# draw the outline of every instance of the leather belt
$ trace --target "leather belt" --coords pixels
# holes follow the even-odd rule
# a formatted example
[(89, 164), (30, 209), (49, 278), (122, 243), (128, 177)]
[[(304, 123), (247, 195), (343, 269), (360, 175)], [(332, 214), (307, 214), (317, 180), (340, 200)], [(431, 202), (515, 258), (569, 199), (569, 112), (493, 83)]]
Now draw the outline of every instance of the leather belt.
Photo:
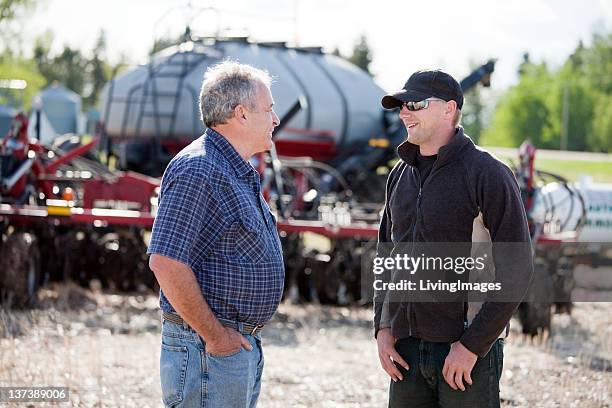
[[(255, 335), (263, 329), (265, 325), (255, 325), (243, 322), (237, 322), (226, 319), (221, 318), (217, 318), (221, 324), (225, 327), (231, 328), (239, 332), (244, 335)], [(168, 312), (162, 311), (162, 319), (166, 320), (172, 323), (180, 325), (188, 325), (179, 315), (175, 313)]]

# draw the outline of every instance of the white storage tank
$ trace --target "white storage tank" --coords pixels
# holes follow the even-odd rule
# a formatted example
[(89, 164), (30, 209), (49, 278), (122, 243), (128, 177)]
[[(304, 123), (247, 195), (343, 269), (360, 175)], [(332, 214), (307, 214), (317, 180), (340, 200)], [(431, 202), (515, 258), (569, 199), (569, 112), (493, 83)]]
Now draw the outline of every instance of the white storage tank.
[(198, 98), (204, 72), (207, 68), (228, 58), (266, 70), (275, 78), (272, 87), (276, 112), (281, 118), (301, 96), (309, 104), (295, 116), (278, 136), (280, 140), (332, 139), (337, 146), (362, 145), (372, 138), (382, 137), (384, 132), (383, 111), (379, 103), (385, 93), (366, 72), (338, 57), (322, 53), (320, 48), (289, 48), (281, 43), (251, 43), (243, 38), (212, 41), (208, 44), (191, 42), (166, 49), (155, 55), (149, 65), (141, 66), (122, 74), (104, 88), (101, 100), (101, 116), (107, 136), (124, 138), (195, 139), (205, 130), (199, 117)]
[(583, 210), (579, 195), (584, 199), (584, 207), (586, 218), (578, 236), (578, 241), (582, 243), (612, 243), (612, 184), (594, 182), (588, 177), (583, 177), (579, 183), (568, 184), (566, 188), (563, 184), (556, 182), (546, 184), (536, 195), (532, 214), (536, 222), (541, 223), (547, 222), (553, 225), (553, 229), (559, 232), (574, 230), (581, 219)]
[(42, 105), (42, 111), (58, 136), (68, 133), (78, 133), (79, 129), (79, 117), (81, 110), (81, 99), (79, 95), (60, 84), (53, 84), (40, 92), (33, 98), (33, 106), (37, 105), (34, 102), (39, 98)]

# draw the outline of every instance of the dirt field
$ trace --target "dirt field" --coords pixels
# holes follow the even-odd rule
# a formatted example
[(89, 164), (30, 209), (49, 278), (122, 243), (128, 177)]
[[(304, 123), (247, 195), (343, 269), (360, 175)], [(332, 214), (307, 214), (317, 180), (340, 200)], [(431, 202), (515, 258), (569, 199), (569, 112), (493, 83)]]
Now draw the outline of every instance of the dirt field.
[[(70, 402), (61, 406), (88, 407), (161, 407), (158, 371), (159, 345), (159, 321), (156, 295), (116, 295), (87, 291), (69, 285), (41, 292), (41, 304), (38, 309), (27, 311), (0, 310), (0, 386), (69, 386)], [(384, 372), (379, 368), (370, 323), (370, 309), (340, 308), (283, 304), (264, 334), (264, 343), (266, 362), (260, 407), (385, 407), (388, 381)], [(612, 407), (612, 303), (583, 303), (577, 305), (571, 317), (566, 315), (555, 316), (553, 333), (546, 343), (536, 344), (525, 341), (514, 328), (505, 350), (505, 366), (502, 382), (503, 405), (509, 407)]]

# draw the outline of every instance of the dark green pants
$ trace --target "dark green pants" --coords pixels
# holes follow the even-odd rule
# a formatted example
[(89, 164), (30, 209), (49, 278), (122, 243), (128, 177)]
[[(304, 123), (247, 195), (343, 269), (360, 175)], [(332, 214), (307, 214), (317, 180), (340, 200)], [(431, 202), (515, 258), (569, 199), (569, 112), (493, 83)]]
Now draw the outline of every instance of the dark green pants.
[(453, 390), (446, 382), (442, 374), (445, 359), (450, 349), (450, 343), (434, 343), (411, 337), (398, 340), (395, 347), (398, 352), (409, 365), (410, 370), (406, 371), (403, 367), (397, 365), (405, 379), (396, 383), (391, 381), (389, 396), (389, 408), (405, 407), (416, 408), (427, 408), (431, 407), (450, 408), (491, 408), (500, 406), (499, 383), (503, 366), (503, 346), (504, 342), (501, 338), (495, 342), (487, 355), (483, 358), (479, 357), (471, 373), (473, 384), (469, 386), (464, 379), (465, 391)]

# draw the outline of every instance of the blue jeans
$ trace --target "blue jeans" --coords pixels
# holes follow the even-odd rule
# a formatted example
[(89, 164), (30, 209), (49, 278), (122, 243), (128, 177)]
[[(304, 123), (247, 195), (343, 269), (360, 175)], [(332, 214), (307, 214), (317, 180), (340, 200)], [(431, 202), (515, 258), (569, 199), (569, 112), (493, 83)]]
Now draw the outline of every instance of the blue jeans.
[(403, 376), (403, 380), (396, 383), (391, 380), (389, 394), (389, 408), (405, 407), (436, 408), (496, 408), (500, 407), (499, 383), (503, 367), (503, 339), (496, 340), (488, 354), (483, 358), (478, 358), (471, 372), (473, 384), (469, 385), (464, 381), (466, 391), (454, 390), (446, 383), (442, 374), (445, 359), (450, 349), (450, 343), (437, 343), (425, 341), (417, 338), (411, 337), (397, 340), (395, 348), (411, 368), (407, 371), (402, 367), (396, 364)]
[(180, 325), (164, 320), (162, 324), (162, 338), (160, 362), (160, 376), (163, 402), (166, 407), (199, 407), (248, 408), (256, 406), (260, 390), (264, 361), (259, 332), (254, 336), (245, 336), (254, 348), (251, 352), (242, 347), (239, 351), (228, 356), (216, 356), (206, 352), (206, 345), (196, 332), (186, 325)]

